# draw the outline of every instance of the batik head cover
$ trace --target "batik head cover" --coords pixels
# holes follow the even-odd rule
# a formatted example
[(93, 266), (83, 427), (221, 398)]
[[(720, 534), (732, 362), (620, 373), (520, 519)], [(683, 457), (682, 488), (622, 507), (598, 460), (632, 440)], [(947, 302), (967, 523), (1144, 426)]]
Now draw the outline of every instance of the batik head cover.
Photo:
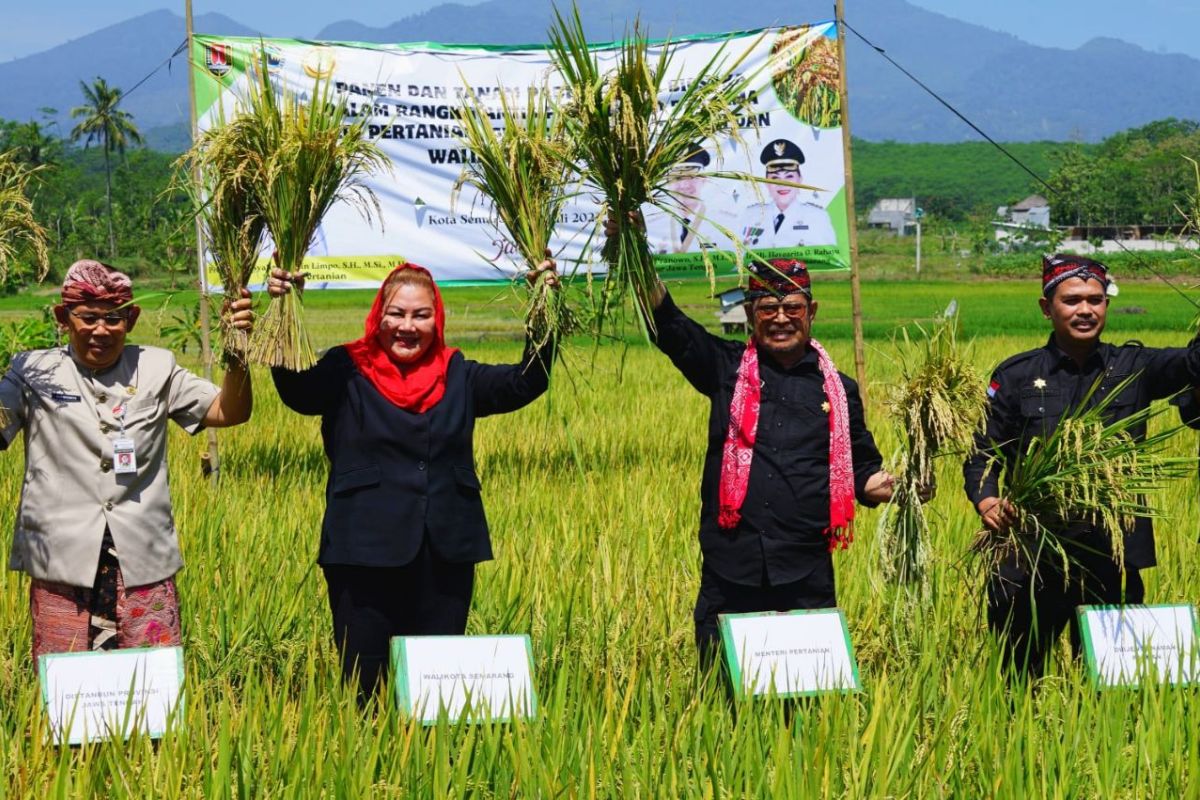
[(1043, 258), (1042, 278), (1043, 282), (1043, 297), (1050, 297), (1058, 285), (1071, 278), (1078, 277), (1086, 280), (1093, 279), (1098, 281), (1107, 292), (1111, 282), (1106, 265), (1094, 260), (1071, 254), (1056, 254)]

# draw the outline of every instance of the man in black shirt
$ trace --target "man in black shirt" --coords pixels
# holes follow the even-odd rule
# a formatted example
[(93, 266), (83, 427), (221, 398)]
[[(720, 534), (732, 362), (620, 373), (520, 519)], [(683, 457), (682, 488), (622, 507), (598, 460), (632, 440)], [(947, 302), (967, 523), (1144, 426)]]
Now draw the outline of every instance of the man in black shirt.
[(714, 657), (719, 648), (718, 614), (832, 607), (836, 605), (832, 549), (849, 544), (854, 501), (871, 506), (891, 499), (893, 478), (881, 470), (882, 459), (866, 426), (856, 382), (838, 372), (810, 332), (817, 308), (803, 263), (779, 259), (761, 267), (750, 285), (748, 312), (754, 331), (748, 343), (721, 339), (687, 317), (674, 303), (660, 283), (653, 304), (654, 341), (695, 389), (711, 399), (708, 442), (701, 487), (700, 543), (703, 559), (701, 584), (695, 612), (696, 641), (704, 660)]
[[(1067, 412), (1081, 404), (1098, 380), (1100, 385), (1087, 402), (1096, 405), (1130, 377), (1135, 376), (1107, 406), (1107, 420), (1120, 420), (1149, 405), (1152, 400), (1171, 396), (1200, 379), (1200, 349), (1194, 341), (1188, 348), (1147, 348), (1136, 342), (1115, 346), (1102, 342), (1111, 283), (1104, 264), (1074, 255), (1058, 255), (1044, 259), (1041, 309), (1054, 330), (1045, 346), (1012, 357), (997, 366), (989, 385), (985, 430), (977, 437), (976, 451), (964, 464), (965, 490), (989, 531), (1005, 531), (1014, 521), (1013, 508), (999, 494), (999, 465), (991, 461), (992, 447), (999, 446), (1003, 462), (1013, 463), (1035, 438), (1050, 434)], [(1040, 675), (1054, 641), (1069, 623), (1073, 642), (1078, 650), (1077, 605), (1103, 603), (1142, 603), (1145, 594), (1139, 570), (1156, 565), (1151, 520), (1140, 517), (1124, 535), (1124, 564), (1115, 563), (1108, 531), (1093, 523), (1071, 523), (1061, 532), (1076, 564), (1065, 578), (1058, 558), (1046, 557), (1031, 565), (1014, 554), (995, 567), (987, 585), (988, 626), (1000, 637), (1010, 666), (1027, 674)], [(1145, 436), (1144, 424), (1134, 435)]]

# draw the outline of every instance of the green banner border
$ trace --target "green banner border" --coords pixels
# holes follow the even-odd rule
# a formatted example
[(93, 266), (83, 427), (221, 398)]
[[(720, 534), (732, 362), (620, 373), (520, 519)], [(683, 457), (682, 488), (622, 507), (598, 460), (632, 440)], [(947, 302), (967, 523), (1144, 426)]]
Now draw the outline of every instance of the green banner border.
[[(443, 51), (470, 50), (501, 53), (512, 52), (545, 51), (548, 46), (547, 42), (505, 45), (474, 43), (448, 43), (425, 41), (386, 43), (279, 37), (243, 36), (227, 36), (195, 33), (192, 38), (209, 42), (256, 43), (348, 47), (378, 51), (397, 50), (430, 50)], [(837, 24), (835, 18), (815, 22), (768, 26), (715, 33), (708, 33), (647, 39), (648, 44), (655, 46), (671, 43), (700, 42), (749, 37), (773, 31), (802, 27), (817, 28), (828, 25), (828, 29), (822, 34), (828, 37), (836, 36)], [(623, 45), (627, 40), (618, 39), (603, 42), (589, 43), (589, 50), (614, 49)]]
[[(718, 614), (718, 621), (724, 658), (734, 695), (738, 701), (753, 700), (757, 698), (772, 699), (803, 697), (837, 694), (851, 694), (863, 691), (860, 674), (845, 615), (840, 608), (800, 609), (784, 612), (761, 612)], [(744, 683), (739, 654), (734, 640), (730, 621), (738, 618), (807, 615), (825, 615), (836, 614), (839, 618), (850, 663), (853, 682), (852, 686), (835, 689), (823, 689), (793, 692), (768, 691), (761, 694), (748, 695)]]

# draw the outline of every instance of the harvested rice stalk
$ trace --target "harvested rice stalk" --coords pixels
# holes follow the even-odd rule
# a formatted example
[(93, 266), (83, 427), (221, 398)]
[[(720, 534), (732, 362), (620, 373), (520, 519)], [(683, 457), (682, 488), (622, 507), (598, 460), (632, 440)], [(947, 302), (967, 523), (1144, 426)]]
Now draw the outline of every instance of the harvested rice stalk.
[(1149, 407), (1110, 424), (1104, 417), (1111, 402), (1139, 376), (1135, 374), (1109, 391), (1103, 401), (1088, 407), (1101, 381), (1095, 382), (1079, 407), (1069, 410), (1049, 436), (1035, 438), (1014, 463), (1006, 463), (998, 444), (993, 445), (992, 464), (1000, 467), (1001, 498), (1014, 506), (1016, 521), (1006, 533), (980, 532), (972, 548), (989, 559), (1002, 560), (1015, 553), (1030, 569), (1036, 570), (1043, 554), (1059, 559), (1065, 577), (1079, 567), (1077, 549), (1063, 533), (1069, 526), (1081, 523), (1101, 526), (1108, 534), (1113, 559), (1117, 564), (1123, 561), (1124, 533), (1137, 518), (1161, 516), (1145, 496), (1169, 480), (1193, 475), (1197, 459), (1164, 455), (1168, 441), (1185, 427), (1177, 424), (1143, 437), (1136, 434), (1164, 409)]
[(15, 261), (25, 253), (31, 255), (37, 267), (37, 275), (39, 280), (45, 276), (49, 268), (47, 234), (44, 228), (37, 222), (33, 205), (28, 193), (29, 185), (44, 167), (38, 166), (30, 167), (20, 161), (15, 150), (0, 153), (0, 279), (7, 277)]
[[(245, 167), (254, 155), (245, 151), (245, 143), (233, 135), (240, 129), (221, 124), (205, 132), (187, 153), (176, 161), (177, 177), (175, 183), (187, 193), (200, 220), (205, 248), (217, 270), (226, 299), (237, 299), (249, 282), (262, 250), (266, 223), (260, 209)], [(244, 360), (250, 342), (245, 331), (227, 325), (225, 317), (221, 315), (221, 347), (227, 357)]]
[[(614, 69), (602, 70), (585, 36), (577, 7), (567, 19), (557, 10), (549, 35), (549, 54), (572, 99), (561, 113), (579, 163), (574, 166), (586, 186), (604, 197), (603, 213), (622, 221), (637, 218), (645, 204), (653, 205), (682, 223), (669, 184), (673, 171), (693, 153), (697, 143), (725, 139), (740, 143), (739, 119), (747, 114), (750, 101), (748, 88), (756, 74), (738, 74), (749, 52), (730, 60), (722, 49), (692, 77), (687, 89), (664, 104), (668, 80), (675, 76), (671, 43), (663, 44), (655, 57), (640, 23), (636, 21), (621, 44)], [(640, 225), (622, 224), (618, 234), (608, 239), (601, 253), (609, 267), (596, 306), (597, 335), (627, 294), (631, 295), (644, 324), (652, 324), (651, 297), (658, 282), (645, 230)], [(763, 182), (748, 174), (728, 172), (717, 177)], [(705, 261), (711, 279), (714, 270), (706, 252)]]
[[(571, 159), (561, 115), (556, 113), (548, 91), (528, 92), (525, 109), (514, 108), (505, 92), (500, 92), (500, 131), (495, 130), (491, 116), (496, 110), (485, 105), (468, 86), (468, 102), (462, 112), (462, 143), (474, 154), (453, 188), (456, 196), (467, 185), (475, 187), (489, 200), (499, 225), (531, 271), (543, 261), (568, 195), (567, 191), (571, 176)], [(572, 333), (578, 322), (563, 293), (546, 283), (546, 274), (539, 274), (533, 286), (528, 287), (525, 320), (527, 335), (538, 348), (552, 338)], [(522, 274), (515, 277), (519, 286), (528, 286)]]
[(936, 484), (935, 459), (943, 454), (965, 454), (973, 447), (975, 434), (982, 428), (986, 399), (981, 378), (972, 365), (969, 348), (959, 343), (957, 305), (954, 301), (929, 331), (917, 324), (920, 337), (916, 342), (910, 340), (907, 330), (902, 331), (902, 342), (895, 342), (901, 378), (892, 388), (889, 401), (901, 445), (895, 497), (880, 518), (878, 536), (884, 578), (900, 585), (923, 583), (928, 550), (928, 524), (919, 497), (922, 489)]
[[(275, 246), (275, 264), (289, 272), (302, 272), (304, 257), (325, 214), (336, 201), (348, 201), (370, 222), (379, 211), (378, 199), (364, 181), (365, 176), (390, 165), (377, 144), (366, 137), (366, 117), (345, 124), (346, 100), (333, 92), (330, 78), (316, 78), (307, 101), (286, 87), (277, 92), (271, 80), (265, 54), (259, 54), (249, 71), (250, 85), (241, 112), (228, 123), (227, 144), (246, 158), (238, 168), (237, 180), (246, 180)], [(293, 292), (273, 299), (255, 327), (248, 354), (250, 362), (299, 370), (312, 366), (316, 359), (302, 322), (302, 300), (299, 292)]]

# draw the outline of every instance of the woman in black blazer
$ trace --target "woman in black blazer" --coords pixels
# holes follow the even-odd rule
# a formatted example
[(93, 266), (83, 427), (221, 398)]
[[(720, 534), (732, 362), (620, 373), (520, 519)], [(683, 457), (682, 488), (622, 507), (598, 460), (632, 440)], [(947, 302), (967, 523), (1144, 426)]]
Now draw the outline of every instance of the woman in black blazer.
[[(427, 269), (403, 263), (386, 278), (367, 318), (364, 338), (328, 350), (314, 367), (302, 372), (273, 368), (274, 383), (284, 404), (300, 414), (320, 415), (323, 444), (330, 466), (318, 561), (324, 572), (344, 677), (350, 679), (357, 669), (361, 701), (376, 691), (386, 671), (390, 638), (399, 635), (463, 635), (472, 595), (475, 564), (493, 558), (473, 455), (473, 434), (475, 418), (518, 410), (546, 391), (553, 354), (553, 342), (536, 351), (528, 343), (520, 365), (488, 365), (470, 361), (444, 343), (444, 311), (438, 290)], [(275, 269), (268, 283), (269, 293), (278, 297), (303, 282)], [(555, 269), (549, 260), (541, 269)]]

